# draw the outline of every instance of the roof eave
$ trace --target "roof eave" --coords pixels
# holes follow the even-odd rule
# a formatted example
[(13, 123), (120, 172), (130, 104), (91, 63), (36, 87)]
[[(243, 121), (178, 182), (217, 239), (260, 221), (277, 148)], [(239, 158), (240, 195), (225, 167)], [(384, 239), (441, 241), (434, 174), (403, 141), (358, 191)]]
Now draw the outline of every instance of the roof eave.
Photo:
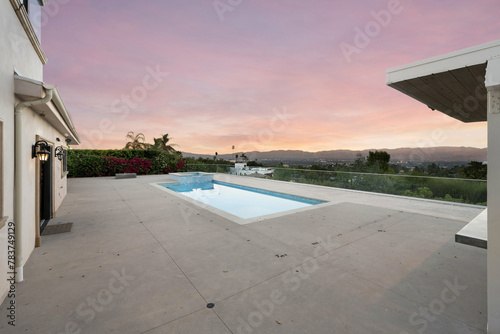
[(386, 73), (386, 84), (423, 103), (433, 110), (437, 110), (463, 122), (473, 122), (486, 121), (487, 109), (485, 79), (485, 73), (488, 60), (500, 57), (500, 40), (498, 40), (469, 48), (389, 69)]
[(15, 94), (22, 100), (26, 100), (42, 98), (45, 96), (47, 88), (52, 87), (54, 93), (51, 102), (45, 105), (31, 107), (37, 112), (41, 114), (48, 112), (54, 113), (54, 118), (45, 118), (49, 123), (60, 131), (67, 138), (71, 139), (71, 145), (76, 145), (80, 144), (80, 139), (67, 110), (63, 102), (56, 86), (52, 86), (36, 80), (20, 76), (16, 74), (14, 77), (15, 79)]

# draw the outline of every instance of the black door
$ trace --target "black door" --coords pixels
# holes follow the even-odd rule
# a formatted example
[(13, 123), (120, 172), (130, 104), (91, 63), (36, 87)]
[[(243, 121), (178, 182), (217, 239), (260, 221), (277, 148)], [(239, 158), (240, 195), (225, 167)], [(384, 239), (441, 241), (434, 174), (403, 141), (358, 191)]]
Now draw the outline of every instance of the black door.
[(48, 160), (44, 162), (40, 161), (40, 200), (40, 234), (52, 217), (52, 154), (50, 154)]

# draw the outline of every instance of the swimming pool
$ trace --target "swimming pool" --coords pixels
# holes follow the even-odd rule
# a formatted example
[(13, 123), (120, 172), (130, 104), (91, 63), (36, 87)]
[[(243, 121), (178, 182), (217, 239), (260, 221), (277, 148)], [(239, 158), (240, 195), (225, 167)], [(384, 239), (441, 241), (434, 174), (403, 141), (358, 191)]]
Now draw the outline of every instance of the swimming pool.
[(210, 182), (190, 183), (159, 183), (158, 185), (197, 202), (196, 204), (203, 206), (209, 206), (225, 212), (244, 220), (311, 207), (326, 202), (320, 200), (297, 196), (229, 183), (217, 181)]

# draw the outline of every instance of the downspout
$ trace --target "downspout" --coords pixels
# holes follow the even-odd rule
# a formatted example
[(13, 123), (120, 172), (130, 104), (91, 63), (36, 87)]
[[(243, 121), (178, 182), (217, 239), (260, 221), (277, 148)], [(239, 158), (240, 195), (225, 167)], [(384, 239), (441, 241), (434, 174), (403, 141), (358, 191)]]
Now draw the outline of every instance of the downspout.
[(22, 238), (24, 225), (22, 217), (23, 183), (23, 178), (22, 171), (24, 151), (23, 150), (23, 125), (22, 121), (23, 111), (24, 108), (48, 103), (52, 99), (54, 86), (46, 84), (42, 85), (45, 90), (45, 97), (36, 100), (21, 102), (15, 106), (15, 153), (14, 192), (14, 211), (15, 233), (15, 279), (17, 283), (23, 281), (23, 253)]

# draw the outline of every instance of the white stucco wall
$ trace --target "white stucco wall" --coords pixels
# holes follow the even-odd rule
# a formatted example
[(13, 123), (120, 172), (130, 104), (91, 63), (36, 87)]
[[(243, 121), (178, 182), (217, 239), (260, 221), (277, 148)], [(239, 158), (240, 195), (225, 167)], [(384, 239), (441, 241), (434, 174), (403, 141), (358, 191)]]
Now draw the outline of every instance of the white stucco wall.
[[(34, 190), (36, 185), (36, 164), (39, 163), (36, 159), (31, 159), (31, 147), (36, 141), (37, 136), (41, 139), (46, 140), (52, 147), (52, 154), (53, 188), (53, 209), (55, 213), (58, 209), (67, 193), (67, 178), (62, 176), (62, 162), (55, 157), (55, 148), (59, 146), (67, 148), (64, 135), (56, 130), (37, 113), (29, 109), (25, 109), (23, 113), (23, 118), (24, 132), (23, 139), (24, 151), (28, 153), (23, 155), (23, 159), (27, 159), (25, 166), (29, 166), (29, 170), (24, 171), (33, 177), (29, 178), (30, 182), (28, 191), (34, 194)], [(56, 141), (58, 137), (61, 141)]]
[[(3, 124), (3, 216), (9, 216), (8, 222), (14, 221), (14, 174), (15, 168), (20, 168), (23, 176), (23, 199), (22, 203), (23, 219), (23, 237), (21, 241), (24, 249), (23, 264), (27, 261), (35, 246), (36, 224), (35, 213), (36, 187), (36, 160), (31, 158), (31, 146), (35, 143), (37, 135), (52, 143), (54, 148), (60, 145), (65, 146), (64, 136), (56, 130), (39, 115), (29, 109), (23, 109), (23, 129), (22, 166), (14, 167), (14, 109), (17, 102), (14, 93), (14, 71), (17, 70), (19, 75), (39, 81), (43, 81), (43, 65), (27, 36), (9, 0), (0, 0), (0, 120)], [(7, 225), (0, 230), (0, 304), (8, 292), (7, 271)], [(54, 213), (60, 205), (67, 192), (66, 177), (61, 178), (61, 162), (54, 156), (53, 163), (53, 179), (55, 183), (53, 187), (53, 193)], [(57, 137), (61, 139), (60, 143), (56, 141)]]
[[(62, 163), (55, 156), (54, 151), (57, 146), (67, 147), (64, 141), (65, 137), (48, 123), (37, 113), (27, 108), (23, 110), (23, 140), (22, 155), (23, 163), (21, 167), (23, 178), (23, 198), (22, 202), (23, 222), (24, 226), (23, 235), (24, 263), (29, 255), (33, 250), (35, 246), (36, 229), (39, 222), (35, 208), (37, 199), (37, 166), (40, 162), (36, 159), (31, 159), (31, 152), (32, 146), (37, 140), (37, 138), (45, 140), (52, 146), (52, 157), (51, 161), (52, 165), (53, 191), (53, 211), (55, 217), (57, 210), (61, 204), (64, 197), (67, 193), (67, 177), (62, 177)], [(16, 104), (20, 101), (16, 99)], [(56, 138), (60, 139), (59, 143)]]
[[(0, 0), (0, 52), (1, 56), (0, 67), (0, 119), (3, 123), (3, 214), (8, 217), (11, 222), (13, 218), (14, 206), (13, 202), (14, 184), (14, 105), (15, 101), (14, 94), (14, 68), (17, 68), (24, 75), (41, 81), (43, 78), (43, 66), (28, 38), (11, 4), (8, 0)], [(7, 250), (6, 243), (1, 242), (0, 251), (0, 298), (4, 297), (8, 289), (7, 274)], [(6, 240), (7, 227), (0, 230), (0, 240)]]

